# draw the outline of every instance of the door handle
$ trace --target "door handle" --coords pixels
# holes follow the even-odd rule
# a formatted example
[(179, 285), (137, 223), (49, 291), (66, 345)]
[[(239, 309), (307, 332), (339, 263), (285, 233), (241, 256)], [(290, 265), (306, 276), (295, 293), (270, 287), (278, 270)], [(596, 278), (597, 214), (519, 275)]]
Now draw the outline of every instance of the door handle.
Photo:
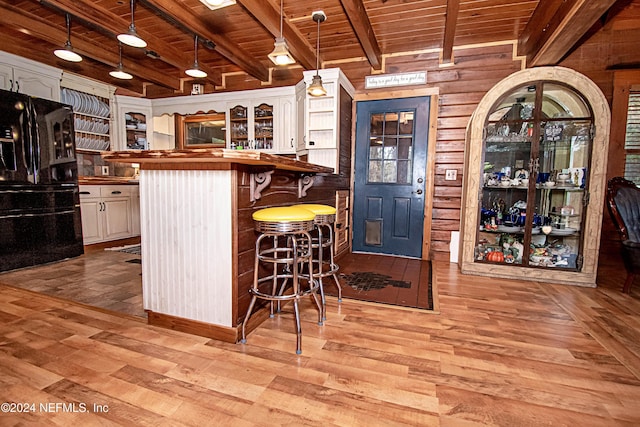
[(419, 189), (411, 193), (413, 194), (417, 194), (419, 195), (423, 193), (422, 189)]

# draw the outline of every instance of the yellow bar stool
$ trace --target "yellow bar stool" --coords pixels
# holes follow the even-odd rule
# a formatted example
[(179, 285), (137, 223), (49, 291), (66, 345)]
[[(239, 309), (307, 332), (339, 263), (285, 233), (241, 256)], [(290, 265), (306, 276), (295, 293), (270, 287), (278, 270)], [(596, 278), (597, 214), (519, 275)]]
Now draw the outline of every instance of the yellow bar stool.
[(282, 301), (293, 301), (297, 340), (296, 354), (301, 354), (301, 326), (298, 300), (311, 293), (319, 312), (318, 324), (323, 325), (323, 310), (317, 295), (319, 283), (311, 274), (302, 272), (305, 263), (308, 272), (312, 272), (312, 238), (308, 231), (313, 230), (315, 214), (306, 209), (290, 206), (267, 208), (256, 211), (253, 215), (255, 230), (261, 233), (255, 244), (254, 279), (252, 287), (249, 291), (252, 296), (242, 327), (242, 336), (241, 343), (246, 343), (246, 327), (257, 299), (269, 301), (270, 307), (270, 317), (274, 317), (274, 303), (278, 304), (278, 312)]
[(314, 228), (317, 232), (317, 237), (312, 236), (312, 249), (316, 250), (317, 254), (313, 261), (318, 267), (314, 272), (313, 277), (318, 279), (323, 309), (322, 318), (326, 321), (326, 304), (323, 283), (323, 278), (333, 276), (338, 292), (338, 301), (342, 302), (342, 289), (338, 277), (339, 266), (334, 262), (334, 227), (336, 212), (336, 208), (328, 205), (318, 204), (301, 204), (295, 206), (309, 210), (315, 214), (314, 224)]

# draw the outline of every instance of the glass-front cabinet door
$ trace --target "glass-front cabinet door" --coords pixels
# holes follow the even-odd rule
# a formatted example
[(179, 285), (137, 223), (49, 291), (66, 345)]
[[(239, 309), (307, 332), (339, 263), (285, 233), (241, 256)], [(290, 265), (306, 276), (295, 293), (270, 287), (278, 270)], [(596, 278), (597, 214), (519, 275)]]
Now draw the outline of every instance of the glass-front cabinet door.
[(584, 98), (573, 89), (558, 82), (537, 81), (514, 89), (496, 102), (487, 117), (484, 128), (477, 231), (474, 262), (484, 263), (517, 264), (525, 267), (562, 269), (570, 271), (581, 271), (583, 260), (585, 207), (589, 199), (589, 175), (594, 129), (593, 113)]
[(230, 149), (248, 149), (271, 150), (274, 148), (274, 103), (262, 102), (256, 105), (246, 104), (247, 105), (239, 104), (230, 108), (229, 112), (230, 132)]

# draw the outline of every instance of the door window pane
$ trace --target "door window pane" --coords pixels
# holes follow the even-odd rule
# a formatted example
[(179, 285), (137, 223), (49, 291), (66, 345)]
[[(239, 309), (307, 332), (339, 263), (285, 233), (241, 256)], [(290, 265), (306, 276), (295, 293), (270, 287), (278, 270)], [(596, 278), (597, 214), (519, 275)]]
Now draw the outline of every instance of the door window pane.
[(368, 168), (368, 182), (374, 183), (407, 184), (411, 182), (412, 170), (412, 158), (413, 134), (414, 128), (413, 123), (414, 111), (390, 112), (370, 114), (370, 139)]

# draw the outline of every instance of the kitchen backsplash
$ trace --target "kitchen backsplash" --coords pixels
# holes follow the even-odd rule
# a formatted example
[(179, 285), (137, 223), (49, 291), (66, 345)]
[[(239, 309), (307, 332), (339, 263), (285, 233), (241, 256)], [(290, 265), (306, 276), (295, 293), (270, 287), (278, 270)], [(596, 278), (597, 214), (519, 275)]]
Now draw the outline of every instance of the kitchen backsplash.
[(129, 165), (131, 164), (107, 162), (98, 154), (81, 153), (77, 153), (78, 173), (79, 176), (102, 176), (102, 166), (109, 166), (109, 176), (115, 176), (132, 177), (136, 171)]

